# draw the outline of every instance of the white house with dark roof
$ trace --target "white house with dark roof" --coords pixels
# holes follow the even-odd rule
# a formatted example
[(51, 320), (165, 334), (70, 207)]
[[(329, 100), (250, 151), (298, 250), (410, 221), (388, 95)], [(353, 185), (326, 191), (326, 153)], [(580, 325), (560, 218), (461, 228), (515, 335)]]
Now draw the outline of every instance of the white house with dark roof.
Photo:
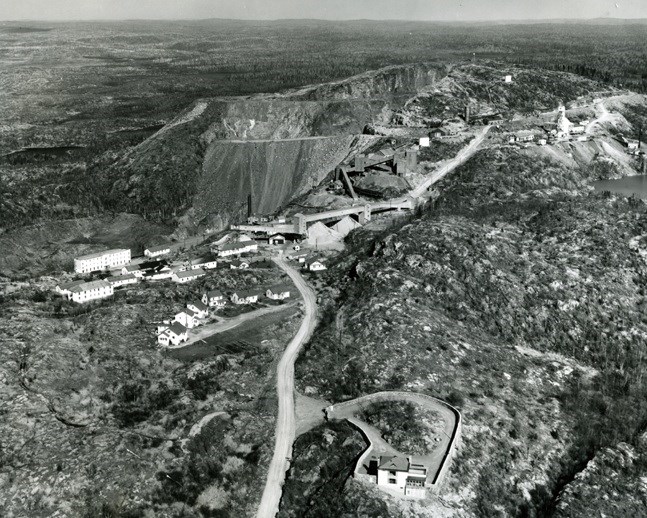
[(158, 245), (149, 247), (144, 250), (144, 254), (146, 257), (153, 258), (162, 256), (170, 253), (171, 249), (169, 244)]
[(126, 275), (115, 276), (107, 279), (108, 282), (115, 288), (126, 285), (132, 284), (136, 284), (139, 280), (139, 278), (133, 274), (128, 274)]
[(291, 289), (289, 286), (280, 284), (282, 285), (276, 285), (271, 287), (266, 290), (266, 296), (273, 300), (283, 300), (291, 296)]
[(320, 271), (325, 270), (327, 269), (324, 263), (317, 259), (316, 259), (305, 260), (303, 268), (309, 271)]
[(175, 315), (174, 320), (176, 322), (178, 322), (184, 326), (189, 329), (196, 327), (200, 324), (196, 312), (188, 308), (181, 311)]
[(192, 270), (180, 271), (173, 273), (173, 277), (172, 277), (175, 282), (182, 283), (186, 283), (194, 280), (200, 277), (205, 275), (205, 271), (200, 268)]
[(114, 288), (110, 283), (104, 280), (97, 280), (76, 285), (69, 289), (68, 298), (78, 303), (82, 303), (109, 297), (114, 294)]
[(209, 306), (201, 301), (199, 300), (187, 304), (187, 308), (195, 313), (195, 316), (200, 319), (208, 318), (209, 312)]
[(225, 306), (227, 302), (224, 296), (220, 291), (216, 290), (211, 290), (204, 293), (202, 297), (202, 302), (210, 307), (217, 307), (217, 308)]
[(381, 455), (377, 461), (377, 485), (385, 488), (403, 493), (405, 495), (417, 498), (425, 498), (426, 494), (425, 484), (427, 479), (427, 469), (424, 465), (412, 462), (412, 457), (388, 455)]
[(258, 302), (259, 294), (258, 290), (241, 290), (234, 292), (231, 296), (231, 301), (235, 304), (241, 305), (246, 304), (252, 304)]
[(101, 271), (106, 269), (118, 267), (129, 263), (131, 259), (131, 253), (130, 249), (113, 249), (85, 255), (74, 259), (74, 270), (78, 273), (89, 273), (95, 271)]
[(173, 322), (170, 326), (161, 332), (158, 336), (158, 343), (165, 346), (174, 345), (176, 346), (183, 342), (188, 340), (188, 332), (187, 328), (178, 322)]

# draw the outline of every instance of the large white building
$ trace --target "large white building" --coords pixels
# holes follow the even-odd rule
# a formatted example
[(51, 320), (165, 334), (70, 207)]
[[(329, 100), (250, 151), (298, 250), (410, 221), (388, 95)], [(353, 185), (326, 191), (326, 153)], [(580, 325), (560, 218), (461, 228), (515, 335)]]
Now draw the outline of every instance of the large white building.
[(169, 254), (171, 250), (169, 244), (164, 244), (162, 245), (152, 246), (145, 249), (144, 254), (146, 257), (153, 258), (168, 254)]
[(70, 288), (67, 295), (69, 299), (78, 303), (82, 303), (112, 296), (114, 293), (114, 288), (110, 283), (104, 280), (97, 280), (76, 285)]
[(131, 253), (130, 249), (114, 249), (95, 253), (79, 257), (74, 259), (74, 268), (76, 273), (87, 273), (122, 266), (130, 262), (131, 258)]

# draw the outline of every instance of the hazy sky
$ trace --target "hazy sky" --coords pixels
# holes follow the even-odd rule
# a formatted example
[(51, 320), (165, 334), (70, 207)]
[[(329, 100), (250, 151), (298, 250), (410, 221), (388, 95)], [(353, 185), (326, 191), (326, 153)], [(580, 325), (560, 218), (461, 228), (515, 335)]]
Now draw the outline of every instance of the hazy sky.
[(614, 17), (619, 18), (647, 18), (647, 0), (374, 0), (0, 0), (0, 20), (19, 20), (30, 19), (53, 20), (104, 19), (185, 19), (208, 18), (269, 19), (295, 18), (346, 19), (459, 20), (463, 21), (478, 20)]

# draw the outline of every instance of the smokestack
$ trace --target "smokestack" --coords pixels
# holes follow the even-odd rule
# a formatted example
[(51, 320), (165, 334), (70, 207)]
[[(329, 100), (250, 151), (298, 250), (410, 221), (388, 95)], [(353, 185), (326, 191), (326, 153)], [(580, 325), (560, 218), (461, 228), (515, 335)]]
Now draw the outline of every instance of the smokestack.
[(247, 204), (247, 208), (248, 216), (249, 218), (252, 214), (252, 197), (251, 193), (249, 194), (248, 195)]

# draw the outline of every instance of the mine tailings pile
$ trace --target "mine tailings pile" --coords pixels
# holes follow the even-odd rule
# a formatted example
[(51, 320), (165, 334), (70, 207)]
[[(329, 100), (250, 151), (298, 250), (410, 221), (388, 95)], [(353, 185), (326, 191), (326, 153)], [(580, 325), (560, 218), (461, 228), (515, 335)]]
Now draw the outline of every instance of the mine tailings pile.
[[(360, 135), (368, 123), (388, 123), (393, 113), (420, 89), (446, 76), (448, 69), (435, 63), (389, 67), (336, 82), (306, 87), (277, 94), (265, 94), (244, 98), (231, 97), (200, 100), (131, 152), (122, 163), (122, 187), (130, 199), (145, 207), (148, 196), (152, 205), (173, 203), (178, 213), (193, 207), (195, 219), (210, 225), (224, 225), (245, 214), (248, 194), (252, 194), (252, 209), (258, 213), (271, 213), (290, 200), (317, 185), (347, 156), (366, 147), (373, 137)], [(173, 198), (166, 195), (168, 185), (183, 185)]]

